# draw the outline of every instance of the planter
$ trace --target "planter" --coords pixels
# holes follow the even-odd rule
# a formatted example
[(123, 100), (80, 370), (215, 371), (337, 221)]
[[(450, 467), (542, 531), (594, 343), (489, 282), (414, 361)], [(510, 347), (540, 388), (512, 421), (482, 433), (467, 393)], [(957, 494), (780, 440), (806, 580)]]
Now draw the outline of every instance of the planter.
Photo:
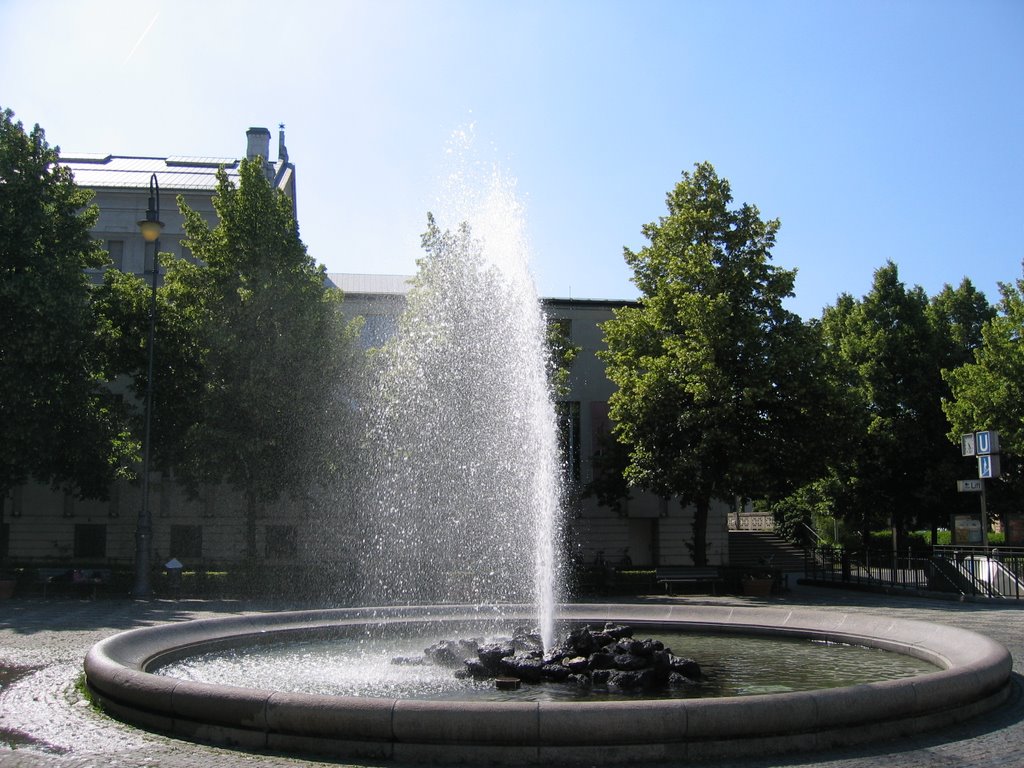
[(771, 577), (759, 577), (755, 578), (747, 579), (742, 582), (744, 596), (764, 597), (770, 596), (775, 580)]

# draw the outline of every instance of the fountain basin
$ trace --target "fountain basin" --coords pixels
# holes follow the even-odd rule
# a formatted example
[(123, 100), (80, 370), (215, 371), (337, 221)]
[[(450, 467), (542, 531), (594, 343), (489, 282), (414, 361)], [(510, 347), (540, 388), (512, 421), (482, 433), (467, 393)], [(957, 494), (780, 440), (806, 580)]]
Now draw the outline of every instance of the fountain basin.
[(212, 650), (321, 634), (362, 625), (406, 626), (421, 623), (460, 624), (504, 620), (532, 621), (529, 606), (438, 606), (344, 609), (263, 614), (169, 624), (117, 634), (95, 645), (84, 660), (88, 685), (108, 713), (132, 724), (185, 737), (235, 747), (348, 758), (516, 764), (603, 763), (697, 759), (813, 749), (893, 738), (944, 727), (999, 706), (1010, 692), (1011, 658), (1003, 646), (981, 635), (942, 625), (841, 612), (741, 607), (737, 606), (632, 605), (568, 605), (559, 609), (560, 620), (573, 623), (624, 622), (636, 627), (783, 636), (863, 645), (915, 656), (937, 665), (940, 672), (843, 688), (713, 699), (649, 699), (591, 702), (483, 702), (369, 698), (305, 694), (199, 683), (151, 674), (148, 670), (175, 659)]

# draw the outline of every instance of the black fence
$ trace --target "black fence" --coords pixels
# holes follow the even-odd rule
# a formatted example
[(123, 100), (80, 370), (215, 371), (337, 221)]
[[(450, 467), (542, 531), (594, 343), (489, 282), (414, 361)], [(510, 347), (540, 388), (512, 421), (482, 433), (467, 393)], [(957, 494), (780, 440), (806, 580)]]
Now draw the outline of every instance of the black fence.
[(945, 592), (964, 595), (1021, 600), (1024, 596), (1024, 548), (1001, 548), (936, 546), (930, 552), (867, 550), (860, 551), (843, 548), (823, 547), (806, 550), (805, 573), (808, 579), (868, 588), (884, 587)]

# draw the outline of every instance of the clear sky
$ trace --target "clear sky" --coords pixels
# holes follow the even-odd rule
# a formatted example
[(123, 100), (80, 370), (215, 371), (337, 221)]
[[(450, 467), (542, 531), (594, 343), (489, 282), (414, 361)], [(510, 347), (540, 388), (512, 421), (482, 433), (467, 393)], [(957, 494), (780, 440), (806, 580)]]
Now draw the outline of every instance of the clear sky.
[(584, 298), (635, 298), (621, 249), (644, 246), (640, 226), (665, 214), (664, 196), (694, 163), (708, 160), (731, 182), (735, 198), (782, 222), (774, 263), (799, 270), (792, 309), (812, 318), (844, 291), (859, 297), (869, 290), (873, 271), (890, 259), (898, 263), (903, 281), (932, 293), (967, 276), (995, 302), (998, 282), (1019, 279), (1024, 251), (1024, 3), (1020, 0), (676, 1), (301, 0), (0, 0), (0, 103), (68, 152), (239, 157), (250, 125), (272, 129), (285, 122), (288, 151), (297, 168), (299, 225), (312, 257), (336, 272), (411, 273), (444, 167), (444, 153), (454, 132), (473, 126), (478, 152), (517, 179), (541, 295)]

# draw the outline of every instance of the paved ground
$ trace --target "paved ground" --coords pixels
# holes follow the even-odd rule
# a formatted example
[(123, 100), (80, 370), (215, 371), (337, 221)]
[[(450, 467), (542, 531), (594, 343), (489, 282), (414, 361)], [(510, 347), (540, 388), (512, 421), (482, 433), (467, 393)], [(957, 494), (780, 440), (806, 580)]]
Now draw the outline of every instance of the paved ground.
[[(234, 768), (317, 767), (339, 765), (272, 755), (254, 755), (184, 742), (124, 726), (91, 709), (77, 690), (83, 656), (93, 643), (118, 631), (154, 623), (305, 606), (192, 601), (143, 603), (113, 600), (96, 601), (16, 599), (0, 602), (0, 767), (35, 768), (190, 768), (213, 765)], [(1010, 701), (996, 712), (942, 732), (906, 740), (837, 751), (718, 762), (714, 765), (732, 768), (779, 768), (783, 766), (826, 766), (830, 768), (865, 768), (879, 766), (965, 768), (972, 766), (1022, 768), (1024, 759), (1024, 605), (995, 605), (861, 594), (799, 586), (780, 598), (694, 597), (674, 598), (680, 602), (822, 607), (831, 606), (843, 611), (873, 613), (945, 623), (986, 634), (1007, 646), (1014, 658), (1015, 689)]]

